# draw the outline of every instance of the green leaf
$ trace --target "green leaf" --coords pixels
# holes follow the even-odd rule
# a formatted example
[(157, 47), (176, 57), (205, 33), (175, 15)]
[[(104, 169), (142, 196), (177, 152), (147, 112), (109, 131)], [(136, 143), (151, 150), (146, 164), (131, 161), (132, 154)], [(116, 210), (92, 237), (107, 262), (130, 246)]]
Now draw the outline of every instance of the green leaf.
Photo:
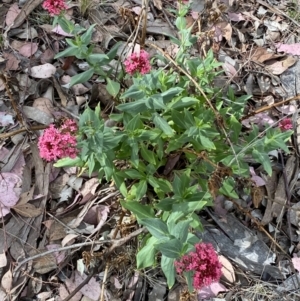
[(65, 18), (58, 17), (57, 21), (59, 25), (60, 25), (64, 32), (65, 31), (67, 33), (71, 33), (72, 35), (75, 26), (74, 25), (73, 23)]
[(170, 101), (177, 95), (183, 91), (184, 89), (180, 87), (173, 87), (164, 92), (160, 95), (163, 99), (165, 103)]
[(73, 47), (69, 47), (63, 51), (58, 53), (59, 54), (56, 54), (54, 58), (56, 59), (62, 57), (76, 56), (76, 55), (78, 52), (78, 46), (77, 48)]
[(180, 128), (181, 129), (187, 129), (191, 126), (186, 122), (186, 119), (182, 116), (182, 112), (176, 111), (177, 110), (172, 110), (171, 114), (173, 122), (174, 122), (175, 126)]
[(153, 116), (153, 121), (156, 126), (157, 127), (163, 131), (166, 135), (170, 137), (174, 136), (174, 132), (173, 130), (164, 118), (163, 118), (156, 113), (154, 113)]
[(175, 238), (176, 239), (171, 239), (167, 241), (163, 242), (160, 242), (155, 245), (155, 248), (160, 251), (163, 255), (169, 258), (176, 258), (180, 257), (181, 252), (183, 245), (179, 240)]
[(186, 29), (186, 21), (185, 17), (181, 16), (183, 17), (178, 17), (175, 22), (175, 24), (178, 30), (181, 31), (185, 29)]
[(220, 193), (227, 196), (231, 197), (235, 199), (237, 199), (239, 198), (237, 194), (234, 189), (235, 187), (235, 182), (233, 178), (229, 177), (227, 179), (223, 180), (222, 185), (222, 186), (219, 190)]
[(141, 224), (144, 225), (153, 236), (159, 239), (168, 237), (169, 235), (168, 227), (167, 226), (161, 219), (157, 218), (148, 218), (144, 219), (141, 219)]
[(117, 173), (114, 173), (112, 176), (112, 178), (116, 185), (118, 189), (124, 197), (126, 197), (128, 193), (126, 185), (124, 181), (124, 178), (120, 177)]
[(91, 39), (92, 35), (93, 28), (97, 25), (95, 24), (94, 24), (90, 26), (85, 33), (81, 36), (81, 40), (83, 44), (87, 45), (90, 44)]
[(132, 179), (140, 179), (144, 176), (137, 170), (135, 169), (126, 169), (128, 170), (124, 170), (123, 172), (126, 176), (127, 178)]
[(136, 256), (137, 262), (137, 268), (140, 269), (153, 266), (155, 261), (155, 243), (157, 243), (158, 239), (152, 236), (153, 237), (149, 238), (145, 246), (140, 250), (139, 251)]
[(229, 121), (230, 125), (230, 129), (232, 129), (233, 133), (231, 136), (232, 142), (237, 143), (239, 138), (239, 137), (242, 127), (241, 123), (238, 121), (234, 115), (231, 115)]
[(138, 201), (146, 194), (147, 190), (147, 182), (146, 180), (142, 180), (138, 183), (136, 195), (136, 200)]
[(74, 158), (74, 159), (67, 157), (65, 158), (59, 159), (55, 164), (54, 162), (53, 166), (58, 168), (61, 167), (72, 167), (77, 166), (82, 167), (84, 166), (84, 162), (78, 157)]
[(128, 131), (132, 132), (138, 129), (144, 128), (143, 127), (144, 125), (143, 124), (140, 117), (140, 114), (136, 114), (133, 118), (131, 116), (131, 120), (125, 125), (125, 129)]
[(106, 78), (107, 82), (107, 84), (106, 88), (109, 94), (115, 98), (118, 94), (120, 90), (120, 85), (119, 83), (108, 78)]
[(171, 229), (169, 229), (171, 234), (175, 236), (177, 238), (183, 243), (185, 243), (187, 239), (188, 233), (189, 233), (188, 231), (190, 224), (192, 220), (193, 219), (188, 219), (180, 221)]
[(192, 202), (188, 202), (177, 204), (172, 205), (173, 211), (177, 211), (182, 212), (187, 214), (196, 211), (203, 209), (204, 206), (207, 205), (207, 201), (194, 201)]
[(71, 87), (76, 84), (81, 83), (87, 82), (93, 75), (94, 73), (94, 69), (92, 68), (87, 70), (82, 73), (76, 75), (72, 77), (70, 83), (70, 87)]
[(96, 64), (100, 64), (109, 59), (107, 55), (105, 54), (97, 53), (93, 53), (95, 54), (90, 54), (87, 59), (87, 61), (91, 63), (92, 65)]
[(252, 154), (253, 158), (257, 160), (258, 162), (262, 164), (265, 170), (268, 174), (270, 177), (272, 174), (272, 169), (271, 162), (269, 158), (268, 154), (267, 154), (262, 151), (261, 152), (255, 149), (252, 152)]
[(141, 150), (140, 148), (141, 155), (145, 161), (147, 161), (149, 163), (153, 164), (155, 167), (156, 163), (156, 160), (154, 152), (147, 149), (148, 148), (144, 145), (141, 145)]
[(172, 187), (169, 181), (165, 179), (159, 178), (157, 178), (153, 176), (148, 176), (147, 181), (148, 179), (149, 184), (155, 189), (159, 189), (165, 193), (168, 193), (172, 191)]
[(117, 42), (110, 50), (107, 54), (108, 58), (109, 56), (109, 60), (110, 60), (114, 59), (117, 53), (118, 49), (119, 49), (122, 42)]
[(177, 101), (173, 102), (168, 105), (171, 109), (175, 109), (179, 110), (184, 108), (188, 108), (195, 104), (199, 103), (199, 100), (195, 98), (191, 97), (184, 97), (182, 98), (181, 98)]
[[(119, 110), (124, 112), (128, 112), (132, 114), (133, 115), (146, 111), (147, 111), (147, 107), (144, 99), (140, 99), (133, 102), (126, 103), (118, 105), (117, 108)], [(143, 96), (143, 92), (138, 91), (136, 95), (134, 95), (138, 97), (136, 98), (140, 98), (140, 96)], [(132, 95), (130, 96), (134, 99), (132, 96)]]
[(175, 281), (175, 267), (174, 263), (175, 259), (173, 258), (169, 258), (163, 255), (162, 254), (161, 261), (161, 267), (167, 279), (167, 282), (169, 289), (174, 285)]
[(155, 216), (152, 206), (144, 205), (140, 204), (139, 202), (133, 201), (121, 201), (121, 206), (130, 211), (139, 219), (144, 219), (151, 218)]
[(208, 138), (202, 135), (200, 135), (199, 138), (202, 145), (206, 150), (209, 150), (216, 149), (216, 148), (213, 142)]

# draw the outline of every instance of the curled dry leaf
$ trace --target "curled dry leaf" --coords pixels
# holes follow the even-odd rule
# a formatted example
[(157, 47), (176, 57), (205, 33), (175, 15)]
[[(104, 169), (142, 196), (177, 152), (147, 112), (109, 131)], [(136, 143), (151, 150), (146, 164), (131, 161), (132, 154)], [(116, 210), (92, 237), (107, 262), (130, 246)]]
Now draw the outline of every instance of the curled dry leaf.
[(153, 0), (153, 3), (156, 8), (160, 10), (162, 10), (162, 1), (160, 0)]
[(6, 15), (6, 22), (7, 26), (9, 26), (14, 23), (14, 21), (20, 12), (21, 10), (19, 8), (17, 3), (14, 3), (9, 9)]
[(19, 214), (24, 217), (30, 217), (28, 218), (36, 217), (42, 214), (43, 212), (42, 208), (37, 208), (33, 205), (28, 203), (27, 204), (23, 204), (14, 206), (12, 209), (13, 209)]
[(33, 43), (29, 42), (31, 43), (27, 43), (22, 46), (19, 51), (20, 54), (26, 57), (31, 57), (38, 49), (38, 45), (37, 43)]
[(56, 67), (54, 65), (47, 63), (46, 64), (35, 66), (31, 68), (31, 76), (35, 78), (49, 78), (53, 75), (54, 75), (56, 71)]
[(0, 256), (0, 268), (2, 268), (6, 266), (7, 264), (7, 258), (5, 253), (1, 253)]
[(66, 246), (69, 242), (70, 244), (74, 243), (74, 239), (79, 236), (77, 235), (79, 234), (68, 234), (67, 236), (66, 234), (66, 238), (65, 236), (61, 243), (62, 247)]
[(12, 287), (12, 274), (11, 270), (8, 270), (3, 276), (1, 282), (2, 288), (6, 291), (4, 292), (9, 293)]
[(234, 283), (236, 279), (235, 277), (235, 273), (233, 269), (233, 267), (229, 260), (222, 255), (220, 255), (219, 257), (218, 255), (219, 261), (220, 261), (222, 265), (222, 269), (221, 270), (223, 275), (221, 276), (225, 278), (225, 280), (231, 283)]

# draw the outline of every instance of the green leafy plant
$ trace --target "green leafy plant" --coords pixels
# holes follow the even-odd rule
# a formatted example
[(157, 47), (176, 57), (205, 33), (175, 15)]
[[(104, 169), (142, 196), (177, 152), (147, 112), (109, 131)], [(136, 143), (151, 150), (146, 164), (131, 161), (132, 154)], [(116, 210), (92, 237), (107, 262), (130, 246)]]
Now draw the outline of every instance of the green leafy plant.
[(69, 45), (66, 49), (56, 55), (55, 58), (74, 56), (78, 59), (85, 61), (88, 64), (89, 68), (85, 71), (76, 75), (71, 78), (70, 87), (76, 84), (85, 82), (91, 79), (91, 77), (95, 74), (99, 75), (99, 80), (107, 80), (107, 90), (114, 98), (119, 93), (120, 85), (117, 81), (110, 79), (111, 73), (113, 72), (113, 68), (108, 65), (115, 57), (120, 44), (116, 43), (110, 50), (108, 53), (93, 53), (93, 45), (91, 45), (91, 39), (95, 24), (86, 29), (66, 19), (63, 15), (55, 16), (54, 25), (58, 23), (65, 32), (74, 35), (74, 38), (66, 38), (66, 43)]
[[(180, 47), (174, 62), (181, 68), (174, 67), (169, 70), (164, 69), (154, 70), (145, 75), (134, 77), (132, 85), (119, 97), (121, 102), (117, 107), (118, 113), (111, 114), (109, 118), (117, 125), (109, 128), (101, 117), (100, 105), (93, 111), (88, 107), (80, 117), (78, 144), (80, 155), (75, 159), (63, 159), (57, 162), (56, 166), (75, 165), (87, 170), (90, 175), (97, 170), (101, 181), (113, 181), (123, 196), (121, 205), (135, 215), (139, 224), (147, 228), (149, 233), (143, 237), (137, 257), (137, 268), (142, 269), (156, 265), (160, 265), (167, 279), (168, 286), (172, 287), (175, 281), (175, 272), (174, 261), (191, 250), (199, 240), (193, 230), (201, 231), (202, 227), (197, 212), (208, 206), (212, 206), (215, 194), (222, 194), (230, 198), (238, 198), (236, 187), (238, 180), (249, 180), (249, 166), (245, 159), (247, 156), (262, 164), (267, 173), (271, 174), (272, 170), (268, 152), (275, 149), (280, 148), (288, 152), (286, 142), (291, 135), (291, 131), (282, 132), (278, 129), (268, 128), (261, 134), (255, 125), (251, 132), (243, 131), (241, 121), (248, 96), (235, 97), (232, 91), (225, 97), (213, 86), (213, 80), (218, 74), (219, 63), (214, 59), (214, 54), (210, 50), (205, 58), (192, 57), (188, 51), (196, 39), (185, 26), (184, 9), (180, 11), (175, 23), (180, 33), (180, 39), (171, 38)], [(79, 40), (67, 41), (70, 47), (57, 56), (63, 56), (67, 54), (77, 55), (81, 58), (89, 57), (87, 62), (94, 66), (85, 78), (86, 81), (98, 69), (94, 64), (98, 59), (107, 62), (112, 56), (93, 58), (87, 45), (90, 41), (90, 29)], [(192, 76), (206, 96), (205, 98), (185, 74)], [(207, 99), (214, 99), (214, 110), (207, 104)], [(158, 58), (165, 61), (167, 57), (159, 55)], [(193, 283), (189, 272), (188, 283)], [(216, 121), (217, 117), (221, 118), (221, 122)], [(81, 52), (77, 51), (81, 47)]]

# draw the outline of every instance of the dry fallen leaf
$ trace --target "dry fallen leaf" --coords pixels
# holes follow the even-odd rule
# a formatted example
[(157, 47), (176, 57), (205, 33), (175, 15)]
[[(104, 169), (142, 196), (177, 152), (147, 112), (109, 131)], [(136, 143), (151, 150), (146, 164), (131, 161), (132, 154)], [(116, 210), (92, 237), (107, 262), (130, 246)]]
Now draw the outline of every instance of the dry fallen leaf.
[(35, 99), (32, 106), (35, 108), (39, 109), (38, 110), (43, 112), (51, 117), (53, 117), (53, 105), (51, 101), (48, 98), (42, 97)]
[(273, 58), (274, 58), (275, 54), (273, 52), (269, 52), (266, 48), (262, 47), (257, 47), (253, 53), (249, 53), (250, 57), (251, 60), (254, 61), (262, 63)]
[(11, 208), (13, 209), (19, 214), (24, 217), (28, 217), (33, 218), (31, 217), (36, 217), (42, 214), (43, 212), (42, 208), (37, 208), (33, 205), (28, 203), (27, 204), (23, 204), (19, 205), (18, 204)]
[(231, 283), (234, 283), (236, 279), (235, 277), (235, 273), (234, 272), (233, 267), (229, 260), (222, 255), (219, 256), (219, 261), (221, 262), (222, 266), (222, 278), (223, 276), (226, 280), (227, 281)]
[(22, 46), (19, 51), (20, 54), (26, 57), (31, 57), (38, 49), (38, 45), (37, 43), (33, 43), (29, 42), (31, 43), (27, 43)]
[[(33, 265), (33, 267), (37, 273), (41, 274), (45, 274), (53, 270), (57, 267), (56, 260), (53, 254), (47, 254), (47, 255), (40, 257), (34, 260)], [(40, 252), (48, 251), (45, 249), (41, 249), (43, 250), (37, 250)]]
[(296, 55), (300, 55), (300, 43), (296, 43), (292, 44), (278, 44), (276, 45), (278, 53), (279, 52), (284, 52), (288, 54)]
[(9, 26), (14, 23), (14, 21), (20, 12), (21, 10), (19, 8), (17, 3), (14, 3), (9, 9), (6, 16), (6, 22), (7, 26)]
[(11, 270), (8, 270), (3, 276), (1, 282), (2, 288), (7, 292), (5, 293), (9, 293), (12, 287), (12, 274)]
[(294, 65), (297, 61), (297, 59), (296, 58), (292, 56), (288, 56), (284, 61), (282, 61), (283, 66), (286, 67), (290, 67)]
[(19, 66), (20, 61), (13, 55), (15, 54), (9, 53), (3, 53), (3, 57), (7, 60), (6, 65), (6, 66), (5, 70), (7, 71), (12, 70), (16, 70), (20, 67)]
[(16, 204), (18, 200), (21, 193), (21, 189), (20, 186), (22, 182), (21, 178), (16, 175), (12, 173), (7, 172), (3, 172), (1, 173), (0, 186), (0, 193), (1, 197), (0, 210), (0, 216), (4, 216), (8, 214), (10, 212), (10, 208)]
[(6, 266), (7, 264), (7, 258), (5, 253), (1, 253), (0, 256), (0, 268), (2, 268)]
[(279, 75), (281, 74), (289, 68), (284, 66), (283, 67), (283, 63), (282, 61), (278, 61), (276, 62), (266, 66), (265, 69), (275, 75)]
[(153, 0), (153, 3), (156, 8), (160, 10), (162, 10), (162, 4), (161, 0)]
[(54, 75), (56, 71), (56, 67), (54, 65), (47, 63), (46, 64), (35, 66), (31, 68), (31, 76), (35, 78), (49, 78), (53, 76), (51, 75)]

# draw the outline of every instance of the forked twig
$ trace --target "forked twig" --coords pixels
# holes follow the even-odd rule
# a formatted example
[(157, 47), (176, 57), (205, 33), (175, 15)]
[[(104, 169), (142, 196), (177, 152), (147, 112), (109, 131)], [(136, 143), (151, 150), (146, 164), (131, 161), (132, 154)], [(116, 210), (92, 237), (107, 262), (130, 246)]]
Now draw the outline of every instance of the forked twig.
[(86, 246), (97, 245), (101, 245), (107, 243), (111, 243), (112, 245), (108, 250), (107, 252), (111, 252), (116, 248), (124, 244), (129, 240), (134, 237), (140, 234), (144, 231), (145, 231), (145, 228), (141, 228), (131, 233), (127, 236), (123, 238), (116, 240), (105, 240), (90, 242), (85, 242), (74, 244), (72, 245), (59, 248), (50, 250), (37, 254), (25, 259), (19, 263), (17, 267), (15, 268), (14, 273), (18, 272), (20, 270), (21, 266), (30, 261), (47, 255), (55, 252), (59, 252), (73, 249), (80, 248)]

